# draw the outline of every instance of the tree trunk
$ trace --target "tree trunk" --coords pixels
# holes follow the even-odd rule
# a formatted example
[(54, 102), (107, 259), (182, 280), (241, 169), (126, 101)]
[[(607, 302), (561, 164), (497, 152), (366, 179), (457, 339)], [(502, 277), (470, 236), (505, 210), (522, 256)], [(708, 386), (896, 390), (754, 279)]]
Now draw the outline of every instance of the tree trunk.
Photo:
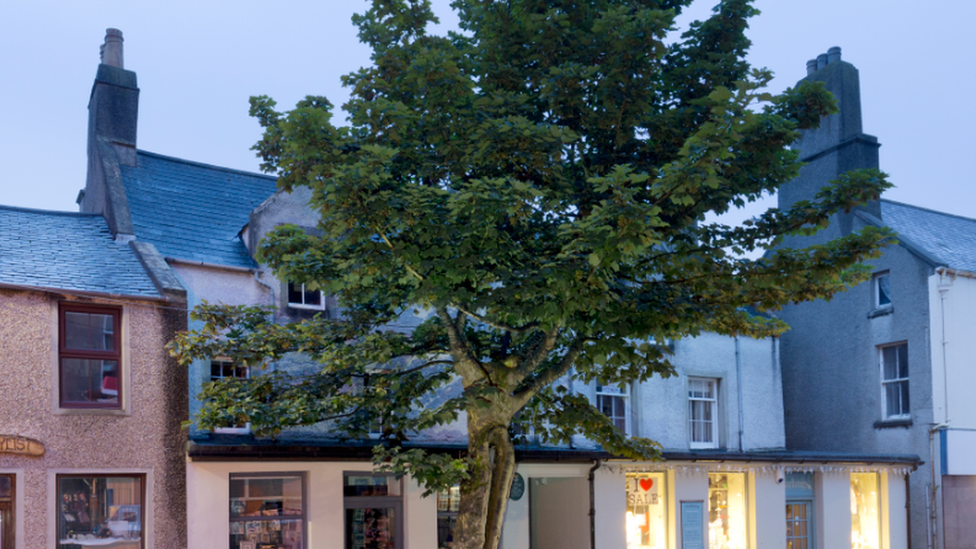
[(501, 536), (503, 521), (515, 468), (514, 449), (507, 430), (507, 421), (498, 421), (490, 411), (477, 411), (468, 409), (468, 453), (474, 462), (470, 478), (461, 484), (461, 494), (458, 523), (455, 532), (454, 549), (497, 549)]

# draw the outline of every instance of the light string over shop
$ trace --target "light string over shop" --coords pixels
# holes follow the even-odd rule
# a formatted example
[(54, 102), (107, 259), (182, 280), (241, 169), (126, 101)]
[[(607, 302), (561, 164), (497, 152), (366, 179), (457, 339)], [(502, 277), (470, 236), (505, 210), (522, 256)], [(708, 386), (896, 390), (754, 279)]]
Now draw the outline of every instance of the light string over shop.
[(827, 474), (875, 473), (882, 472), (898, 475), (907, 475), (913, 471), (913, 467), (880, 464), (876, 465), (864, 464), (821, 464), (817, 465), (807, 464), (765, 464), (761, 465), (721, 463), (693, 464), (656, 463), (635, 465), (625, 464), (609, 464), (604, 467), (614, 474), (673, 472), (684, 475), (700, 475), (717, 472), (752, 473), (760, 474), (795, 473), (812, 473), (817, 472)]

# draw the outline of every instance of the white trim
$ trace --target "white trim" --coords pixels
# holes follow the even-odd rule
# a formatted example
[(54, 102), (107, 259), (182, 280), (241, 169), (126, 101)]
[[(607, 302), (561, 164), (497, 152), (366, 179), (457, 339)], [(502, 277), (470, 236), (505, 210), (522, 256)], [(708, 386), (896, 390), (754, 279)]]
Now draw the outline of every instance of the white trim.
[[(906, 361), (908, 352), (908, 345), (905, 341), (896, 343), (877, 346), (879, 374), (881, 395), (881, 404), (882, 420), (906, 419), (911, 417), (911, 409), (910, 394), (906, 413), (894, 414), (889, 414), (888, 407), (887, 391), (886, 390), (888, 384), (899, 384), (904, 383), (908, 386), (910, 378), (910, 371), (906, 377), (886, 378), (885, 374), (884, 351), (887, 349), (895, 349), (895, 375), (898, 376), (898, 371), (900, 368), (898, 361), (898, 348), (905, 347)], [(907, 370), (909, 365), (905, 365)]]
[[(705, 377), (688, 377), (686, 387), (688, 417), (687, 428), (689, 448), (694, 449), (711, 449), (719, 447), (719, 428), (720, 424), (719, 417), (720, 410), (719, 403), (719, 393), (720, 387), (719, 378)], [(695, 422), (711, 425), (710, 441), (694, 441), (694, 426)], [(698, 397), (692, 396), (692, 386), (694, 382), (712, 383), (711, 397)], [(710, 420), (694, 419), (694, 402), (703, 402), (709, 407)]]

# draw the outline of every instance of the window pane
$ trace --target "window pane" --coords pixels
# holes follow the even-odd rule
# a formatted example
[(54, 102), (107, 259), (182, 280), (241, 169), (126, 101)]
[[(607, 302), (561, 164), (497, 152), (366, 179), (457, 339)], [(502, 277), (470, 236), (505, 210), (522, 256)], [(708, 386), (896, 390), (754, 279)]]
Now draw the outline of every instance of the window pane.
[(288, 302), (301, 304), (303, 296), (302, 292), (303, 288), (303, 284), (297, 284), (289, 282), (288, 285)]
[(142, 510), (143, 488), (142, 477), (75, 477), (59, 476), (58, 481), (59, 517), (58, 524), (58, 539), (65, 541), (58, 547), (73, 547), (71, 537), (81, 535), (91, 535), (101, 539), (132, 540), (139, 541), (142, 537)]
[(108, 405), (118, 404), (118, 361), (62, 358), (61, 403), (96, 403)]
[(898, 377), (903, 378), (908, 378), (908, 364), (907, 345), (901, 345), (896, 348), (897, 349), (898, 363)]
[(626, 515), (626, 525), (627, 547), (631, 549), (665, 549), (667, 545), (666, 514), (667, 506), (664, 473), (628, 473), (626, 481), (627, 510)]
[(874, 473), (851, 473), (851, 482), (852, 546), (858, 549), (878, 549), (880, 545), (879, 497), (878, 490), (878, 475)]
[(394, 476), (364, 474), (360, 476), (349, 475), (345, 477), (344, 496), (350, 497), (371, 496), (401, 496), (400, 483)]
[(311, 290), (305, 289), (303, 284), (304, 303), (305, 305), (320, 306), (321, 304), (321, 292), (317, 290)]
[(876, 278), (878, 297), (878, 305), (881, 306), (887, 305), (891, 303), (890, 282), (890, 278), (887, 274)]
[(896, 347), (884, 347), (882, 351), (883, 371), (884, 379), (888, 380), (897, 378), (897, 368)]
[(346, 549), (392, 549), (396, 547), (395, 540), (396, 522), (397, 518), (394, 508), (360, 508), (360, 509), (346, 509)]
[(747, 522), (747, 511), (745, 495), (746, 482), (744, 473), (719, 473), (709, 475), (709, 540), (710, 548), (715, 549), (731, 547), (739, 547), (743, 548), (747, 546), (746, 526)]
[(269, 475), (256, 477), (232, 476), (230, 480), (230, 548), (255, 547), (265, 544), (280, 549), (303, 549), (304, 532), (303, 477), (299, 475)]
[(8, 499), (12, 497), (12, 491), (13, 487), (12, 480), (13, 477), (9, 475), (0, 475), (0, 498)]
[(72, 311), (65, 311), (65, 348), (74, 349), (95, 350), (114, 351), (114, 332), (113, 315)]

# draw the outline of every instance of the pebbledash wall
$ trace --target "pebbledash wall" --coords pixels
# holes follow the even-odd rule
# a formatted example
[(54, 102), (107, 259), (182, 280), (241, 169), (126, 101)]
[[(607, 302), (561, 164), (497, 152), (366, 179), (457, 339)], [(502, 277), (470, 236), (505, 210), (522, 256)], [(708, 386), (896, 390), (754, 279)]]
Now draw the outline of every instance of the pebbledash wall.
[[(104, 299), (52, 292), (0, 288), (0, 356), (4, 362), (0, 382), (0, 435), (25, 437), (43, 444), (43, 455), (37, 456), (0, 452), (0, 475), (13, 475), (15, 500), (13, 506), (14, 548), (19, 549), (48, 549), (60, 547), (56, 531), (61, 509), (56, 484), (58, 474), (84, 475), (127, 474), (145, 475), (144, 547), (164, 549), (185, 546), (185, 459), (182, 451), (186, 438), (179, 425), (186, 416), (186, 378), (162, 348), (172, 335), (185, 326), (182, 313), (173, 311), (163, 302)], [(61, 302), (95, 304), (121, 308), (123, 403), (121, 411), (64, 409), (58, 407), (58, 307)]]

